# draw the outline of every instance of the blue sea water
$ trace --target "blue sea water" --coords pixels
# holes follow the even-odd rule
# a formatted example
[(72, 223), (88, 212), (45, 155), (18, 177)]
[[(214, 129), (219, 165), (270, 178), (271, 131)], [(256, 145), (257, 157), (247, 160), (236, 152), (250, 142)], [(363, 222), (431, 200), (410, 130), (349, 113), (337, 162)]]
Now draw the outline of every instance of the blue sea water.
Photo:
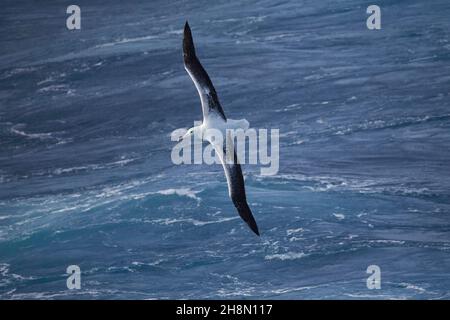
[[(382, 13), (382, 30), (368, 30), (366, 25), (368, 1), (267, 0), (225, 1), (76, 1), (81, 8), (81, 31), (66, 30), (67, 1), (38, 2), (29, 0), (3, 1), (0, 13), (0, 299), (230, 299), (450, 299), (450, 18), (450, 3), (446, 0), (377, 1)], [(280, 170), (276, 176), (261, 176), (259, 165), (244, 165), (248, 200), (262, 234), (258, 239), (238, 216), (229, 198), (221, 165), (174, 165), (171, 161), (170, 133), (176, 128), (189, 127), (202, 118), (199, 100), (193, 84), (183, 68), (181, 50), (182, 29), (186, 19), (190, 22), (198, 54), (214, 83), (225, 111), (230, 118), (246, 118), (254, 128), (280, 129)], [(66, 289), (66, 269), (70, 264), (81, 267), (81, 290)], [(368, 265), (378, 265), (381, 270), (381, 290), (369, 290), (366, 285)]]

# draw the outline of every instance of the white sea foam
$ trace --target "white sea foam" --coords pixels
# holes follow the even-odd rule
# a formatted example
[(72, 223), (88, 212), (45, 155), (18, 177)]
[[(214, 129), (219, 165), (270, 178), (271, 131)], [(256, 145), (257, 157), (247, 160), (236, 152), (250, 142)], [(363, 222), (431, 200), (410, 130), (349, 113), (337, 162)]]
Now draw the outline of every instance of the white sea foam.
[(224, 23), (230, 22), (234, 23), (239, 22), (244, 22), (252, 24), (252, 23), (256, 23), (264, 21), (264, 19), (268, 16), (262, 15), (264, 16), (250, 16), (239, 18), (232, 18), (222, 19), (208, 20), (208, 22), (217, 23), (221, 23), (226, 22)]
[(25, 125), (19, 124), (21, 125), (16, 125), (10, 128), (10, 132), (18, 135), (32, 139), (38, 139), (42, 140), (54, 138), (52, 136), (52, 133), (26, 133), (25, 131), (18, 129), (20, 128), (24, 126)]
[(299, 228), (295, 229), (290, 229), (286, 230), (287, 235), (289, 236), (297, 233), (301, 233), (305, 231), (304, 230), (303, 228)]
[(45, 92), (57, 92), (64, 91), (68, 92), (70, 90), (68, 86), (64, 84), (53, 84), (55, 85), (51, 85), (38, 89), (38, 92), (44, 93)]
[(372, 243), (390, 244), (394, 244), (401, 245), (405, 244), (405, 241), (399, 240), (381, 239), (377, 239), (379, 240), (370, 240), (367, 242)]
[(118, 166), (123, 166), (136, 160), (136, 159), (131, 158), (129, 159), (123, 159), (116, 161), (107, 163), (99, 164), (91, 164), (83, 166), (79, 166), (64, 168), (57, 168), (52, 171), (53, 175), (59, 175), (64, 174), (81, 171), (95, 170), (108, 169)]
[(133, 260), (132, 265), (137, 266), (156, 266), (160, 264), (166, 260), (163, 259), (159, 259), (153, 262), (144, 263), (144, 262), (134, 261)]
[(343, 214), (337, 213), (333, 213), (333, 215), (336, 219), (341, 220), (345, 219), (345, 215)]
[(123, 44), (137, 42), (155, 39), (158, 37), (156, 36), (145, 36), (141, 37), (131, 38), (126, 38), (118, 39), (115, 41), (98, 45), (97, 44), (96, 48), (108, 47)]
[(271, 294), (283, 294), (292, 292), (296, 292), (300, 291), (309, 290), (321, 287), (320, 285), (316, 286), (307, 286), (301, 287), (285, 288), (275, 289), (268, 291), (264, 292), (266, 293)]
[(254, 288), (248, 288), (230, 289), (232, 290), (222, 288), (218, 290), (217, 293), (220, 297), (229, 297), (238, 296), (236, 297), (245, 296), (252, 296), (254, 293)]
[(381, 294), (371, 293), (373, 294), (366, 294), (360, 293), (362, 294), (354, 293), (344, 293), (344, 295), (345, 295), (352, 298), (365, 299), (371, 298), (372, 299), (376, 298), (381, 299), (386, 299), (404, 300), (408, 299), (406, 297), (398, 296), (399, 297), (395, 296), (395, 297), (391, 295)]
[(427, 290), (423, 288), (413, 284), (407, 283), (401, 283), (399, 284), (403, 286), (407, 289), (413, 290), (418, 292), (421, 293), (425, 293), (426, 291)]
[(4, 263), (0, 263), (0, 287), (6, 286), (13, 282), (17, 282), (18, 281), (20, 282), (29, 280), (33, 280), (36, 278), (29, 276), (23, 276), (15, 273), (11, 273), (10, 268), (10, 264)]
[(333, 128), (335, 135), (344, 135), (351, 134), (355, 132), (370, 130), (378, 129), (382, 129), (400, 126), (417, 124), (433, 120), (440, 119), (449, 118), (450, 114), (441, 114), (443, 115), (432, 116), (428, 115), (410, 116), (399, 118), (393, 118), (388, 120), (380, 119), (365, 120), (364, 122), (354, 124), (347, 126), (340, 126)]
[(195, 195), (200, 192), (198, 191), (194, 191), (188, 188), (182, 188), (176, 189), (170, 188), (172, 189), (167, 189), (156, 192), (162, 195), (174, 195), (183, 196), (199, 201), (202, 199), (198, 197)]
[(29, 73), (36, 71), (39, 68), (31, 67), (18, 67), (20, 68), (15, 68), (11, 70), (4, 73), (0, 78), (1, 79), (5, 79), (15, 75)]
[(258, 181), (271, 180), (278, 181), (289, 180), (303, 182), (308, 182), (309, 184), (302, 187), (308, 189), (314, 192), (345, 191), (353, 191), (366, 194), (375, 193), (387, 193), (405, 195), (426, 195), (431, 193), (430, 189), (425, 187), (419, 188), (407, 186), (397, 179), (397, 180), (386, 178), (371, 179), (348, 177), (342, 177), (321, 175), (311, 176), (300, 174), (282, 174), (275, 176), (255, 176)]
[(288, 253), (278, 254), (266, 255), (265, 258), (267, 260), (271, 260), (278, 259), (283, 261), (286, 260), (293, 260), (302, 258), (308, 255), (302, 252), (297, 253), (295, 252), (286, 252)]
[(47, 78), (36, 83), (37, 85), (41, 85), (49, 82), (53, 82), (55, 80), (54, 78), (50, 76), (51, 77), (47, 77)]
[(174, 218), (170, 219), (170, 218), (152, 220), (151, 222), (167, 225), (178, 223), (190, 223), (196, 226), (204, 226), (204, 225), (220, 223), (237, 219), (240, 217), (227, 217), (229, 218), (225, 218), (214, 220), (206, 221), (202, 221), (191, 218)]
[(169, 34), (178, 35), (182, 35), (184, 31), (184, 29), (180, 29), (176, 30), (170, 30), (166, 32)]

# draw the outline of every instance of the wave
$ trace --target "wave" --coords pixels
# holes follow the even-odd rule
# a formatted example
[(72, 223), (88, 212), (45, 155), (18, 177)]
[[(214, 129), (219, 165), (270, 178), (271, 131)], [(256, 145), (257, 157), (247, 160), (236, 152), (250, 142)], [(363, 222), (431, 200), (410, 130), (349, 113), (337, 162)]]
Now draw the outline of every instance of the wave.
[[(0, 171), (0, 182), (5, 183), (11, 182), (23, 179), (34, 177), (40, 177), (45, 176), (50, 177), (55, 176), (75, 174), (86, 172), (101, 170), (105, 170), (117, 168), (125, 166), (138, 160), (138, 158), (123, 158), (116, 161), (106, 163), (98, 164), (90, 164), (79, 166), (60, 168), (54, 168), (43, 170), (38, 170), (32, 171), (28, 174), (19, 176), (7, 173), (6, 171)], [(59, 139), (58, 144), (63, 144), (72, 141), (71, 139), (61, 139), (55, 137), (50, 133), (48, 138), (42, 137), (32, 137), (35, 139), (47, 140), (50, 139)], [(28, 136), (31, 134), (27, 134), (26, 137), (33, 138)]]
[(173, 195), (184, 196), (198, 201), (202, 200), (200, 198), (195, 195), (200, 192), (198, 191), (192, 191), (191, 189), (187, 188), (180, 188), (178, 189), (167, 189), (158, 191), (157, 193), (163, 195)]
[[(8, 226), (0, 226), (0, 241), (17, 238), (24, 239), (37, 232), (48, 228), (50, 219), (52, 225), (56, 228), (67, 219), (67, 215), (85, 213), (105, 207), (112, 208), (123, 205), (125, 203), (143, 199), (147, 197), (180, 197), (194, 200), (199, 205), (201, 199), (198, 195), (202, 190), (197, 191), (187, 188), (178, 188), (155, 190), (148, 190), (154, 181), (161, 179), (162, 175), (158, 175), (113, 185), (108, 185), (101, 188), (75, 192), (68, 194), (64, 193), (49, 195), (39, 195), (27, 198), (27, 205), (22, 207), (20, 199), (12, 199), (1, 203), (3, 208), (16, 211), (16, 215), (6, 214), (1, 216), (4, 221), (8, 221)], [(214, 223), (226, 222), (236, 217), (207, 221), (202, 221), (193, 219), (179, 220), (174, 219), (164, 220), (146, 220), (145, 223), (170, 224), (180, 222), (188, 222), (198, 226)], [(135, 220), (115, 217), (111, 219), (106, 217), (104, 221), (89, 220), (82, 227), (105, 224), (141, 221), (138, 216)], [(119, 164), (124, 164), (125, 158)]]
[(252, 24), (255, 23), (262, 22), (268, 17), (264, 15), (260, 15), (258, 16), (250, 16), (239, 18), (216, 19), (212, 20), (207, 20), (207, 22), (216, 23), (229, 23), (244, 22)]
[(67, 93), (73, 93), (73, 90), (70, 89), (68, 85), (64, 84), (55, 84), (51, 85), (38, 89), (38, 92), (42, 93), (53, 92), (59, 92), (64, 91)]
[(0, 263), (0, 276), (1, 274), (0, 283), (0, 288), (3, 287), (11, 285), (13, 283), (21, 282), (31, 280), (35, 280), (35, 278), (33, 277), (24, 276), (14, 273), (13, 274), (10, 270), (10, 264), (4, 263)]
[(405, 244), (405, 241), (399, 240), (380, 239), (379, 239), (377, 240), (368, 240), (367, 242), (370, 244), (375, 244), (373, 243), (380, 244), (386, 244), (401, 245)]
[(39, 292), (35, 292), (15, 293), (16, 289), (13, 289), (5, 295), (7, 299), (16, 300), (22, 300), (26, 299), (41, 300), (64, 299), (85, 298), (92, 299), (104, 297), (120, 297), (129, 295), (130, 296), (135, 296), (139, 298), (152, 299), (147, 292), (129, 291), (120, 290), (112, 289), (94, 289), (68, 290), (47, 292), (45, 291)]
[(344, 214), (334, 213), (333, 212), (333, 216), (338, 220), (342, 220), (345, 219), (345, 215)]
[(289, 293), (315, 289), (319, 288), (323, 286), (328, 286), (326, 285), (317, 285), (313, 286), (307, 286), (288, 288), (284, 288), (268, 290), (267, 290), (262, 293), (269, 294), (277, 294), (277, 295)]
[(206, 221), (202, 221), (191, 218), (173, 218), (171, 219), (169, 218), (152, 220), (151, 222), (166, 225), (168, 225), (176, 223), (185, 223), (185, 222), (193, 224), (195, 226), (202, 226), (212, 224), (220, 223), (238, 219), (240, 217), (227, 217), (229, 218), (225, 218), (214, 220)]
[(267, 260), (273, 260), (278, 259), (283, 261), (286, 260), (292, 260), (304, 258), (308, 255), (302, 252), (288, 252), (286, 253), (280, 254), (276, 254), (266, 255), (265, 258)]
[(54, 141), (55, 145), (59, 145), (69, 143), (74, 140), (71, 138), (63, 138), (56, 135), (62, 135), (65, 131), (55, 132), (34, 133), (26, 132), (23, 128), (27, 126), (22, 123), (18, 123), (20, 124), (16, 124), (9, 128), (9, 132), (14, 135), (26, 138), (32, 140), (39, 140), (45, 142)]
[(407, 186), (406, 183), (402, 183), (401, 181), (387, 178), (378, 178), (366, 179), (362, 178), (343, 177), (323, 175), (316, 175), (310, 176), (302, 174), (282, 174), (275, 176), (256, 176), (255, 179), (259, 181), (270, 180), (275, 181), (280, 180), (295, 181), (307, 183), (302, 187), (314, 192), (347, 191), (351, 191), (366, 194), (385, 193), (397, 195), (410, 195), (414, 196), (421, 195), (427, 196), (434, 195), (435, 192), (426, 187), (421, 187)]
[(96, 44), (95, 48), (100, 48), (109, 47), (122, 44), (137, 42), (148, 40), (150, 40), (158, 38), (157, 36), (142, 36), (144, 37), (128, 38), (124, 38), (115, 40), (115, 41), (97, 45)]
[(20, 128), (26, 126), (22, 124), (18, 124), (10, 128), (10, 132), (17, 135), (32, 139), (46, 140), (49, 139), (57, 139), (51, 135), (53, 134), (51, 133), (28, 133), (24, 131), (19, 129)]
[(18, 68), (14, 68), (5, 72), (1, 75), (0, 79), (6, 79), (13, 76), (18, 75), (31, 73), (36, 71), (40, 69), (36, 67), (16, 67)]
[(153, 262), (147, 263), (137, 261), (133, 261), (132, 264), (134, 266), (140, 267), (141, 266), (155, 266), (159, 265), (163, 262), (167, 260), (164, 259), (159, 259)]
[(286, 230), (287, 237), (288, 236), (290, 236), (298, 233), (302, 233), (306, 230), (303, 228), (299, 228), (295, 229), (290, 229)]
[(357, 124), (349, 126), (340, 126), (332, 128), (334, 135), (346, 135), (356, 133), (361, 131), (374, 130), (386, 129), (413, 125), (420, 124), (425, 122), (446, 120), (450, 118), (450, 114), (446, 114), (442, 115), (435, 115), (433, 116), (429, 115), (413, 116), (401, 118), (396, 118), (389, 120), (375, 119), (377, 120), (367, 120), (362, 123)]
[(57, 175), (83, 171), (98, 170), (107, 169), (111, 169), (111, 168), (124, 166), (137, 160), (133, 158), (129, 158), (131, 159), (123, 159), (116, 161), (107, 163), (99, 164), (91, 164), (83, 166), (79, 166), (64, 168), (57, 168), (51, 171), (52, 174)]
[(423, 288), (413, 284), (407, 283), (401, 283), (399, 284), (407, 289), (412, 290), (413, 290), (420, 293), (425, 293), (427, 290)]

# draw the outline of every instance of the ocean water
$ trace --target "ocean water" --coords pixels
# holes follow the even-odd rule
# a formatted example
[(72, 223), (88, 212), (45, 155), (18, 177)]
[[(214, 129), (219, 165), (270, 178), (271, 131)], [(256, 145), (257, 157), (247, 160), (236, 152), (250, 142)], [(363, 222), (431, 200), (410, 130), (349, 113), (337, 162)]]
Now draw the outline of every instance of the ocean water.
[[(81, 30), (66, 30), (67, 0), (44, 4), (36, 1), (3, 1), (0, 16), (0, 299), (9, 299), (337, 299), (450, 299), (450, 19), (449, 1), (378, 1), (382, 14), (382, 30), (368, 30), (366, 8), (373, 2), (352, 0), (238, 1), (129, 1), (76, 1), (81, 8)], [(229, 198), (221, 165), (174, 165), (171, 161), (171, 131), (192, 126), (201, 116), (199, 98), (183, 66), (181, 51), (182, 29), (186, 19), (190, 22), (198, 54), (215, 85), (225, 112), (232, 119), (246, 118), (254, 128), (280, 129), (280, 167), (277, 176), (261, 176), (259, 165), (244, 165), (248, 199), (262, 235), (257, 238), (239, 218)], [(66, 288), (66, 267), (77, 264), (81, 270), (81, 290)], [(381, 290), (369, 290), (366, 285), (368, 265), (378, 265), (381, 270)]]

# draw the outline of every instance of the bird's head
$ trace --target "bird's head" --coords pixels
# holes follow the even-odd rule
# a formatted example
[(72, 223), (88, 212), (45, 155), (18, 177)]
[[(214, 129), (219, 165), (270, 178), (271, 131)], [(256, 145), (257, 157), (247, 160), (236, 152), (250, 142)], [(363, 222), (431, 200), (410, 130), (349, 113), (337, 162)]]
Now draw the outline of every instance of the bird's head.
[(193, 134), (194, 136), (194, 128), (189, 128), (191, 129), (188, 129), (186, 133), (178, 140), (179, 142), (187, 138), (189, 138), (190, 139)]

